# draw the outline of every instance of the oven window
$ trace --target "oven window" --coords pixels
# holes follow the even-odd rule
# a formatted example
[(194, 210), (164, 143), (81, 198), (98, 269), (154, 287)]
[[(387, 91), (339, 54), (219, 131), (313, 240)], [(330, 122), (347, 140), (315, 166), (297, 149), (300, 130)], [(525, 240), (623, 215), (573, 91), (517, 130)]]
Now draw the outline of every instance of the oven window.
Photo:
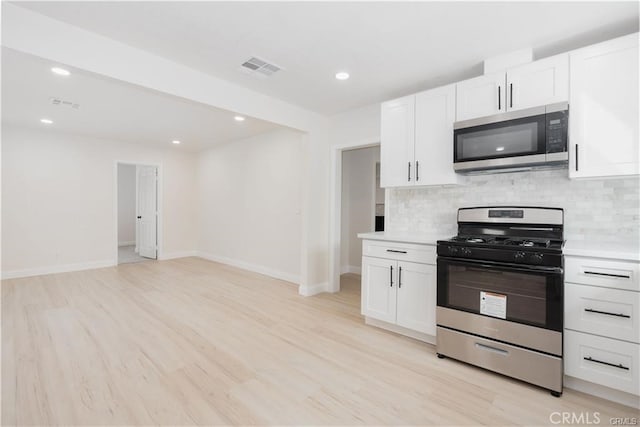
[(506, 319), (531, 325), (545, 327), (547, 320), (547, 279), (545, 275), (514, 271), (503, 271), (481, 267), (453, 264), (446, 265), (448, 280), (446, 290), (447, 307), (464, 310), (469, 312), (480, 313), (481, 297), (481, 292), (487, 292), (501, 296), (506, 296)]

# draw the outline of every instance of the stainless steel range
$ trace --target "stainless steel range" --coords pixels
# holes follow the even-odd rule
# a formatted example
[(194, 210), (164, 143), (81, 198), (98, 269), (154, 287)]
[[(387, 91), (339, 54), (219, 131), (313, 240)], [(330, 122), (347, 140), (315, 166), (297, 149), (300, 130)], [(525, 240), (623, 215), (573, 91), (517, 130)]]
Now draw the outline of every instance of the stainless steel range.
[(472, 364), (546, 388), (556, 397), (562, 394), (563, 362), (562, 332), (563, 328), (563, 210), (555, 208), (511, 207), (478, 207), (458, 209), (458, 235), (449, 240), (437, 241), (437, 357), (448, 357)]

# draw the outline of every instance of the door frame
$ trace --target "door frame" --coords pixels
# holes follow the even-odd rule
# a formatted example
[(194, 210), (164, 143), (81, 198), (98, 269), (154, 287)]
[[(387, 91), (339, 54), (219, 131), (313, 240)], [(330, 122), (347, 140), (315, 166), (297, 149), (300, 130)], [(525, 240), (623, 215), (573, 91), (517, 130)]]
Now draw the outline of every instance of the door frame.
[[(162, 231), (163, 217), (163, 213), (162, 209), (163, 205), (163, 172), (162, 163), (145, 162), (122, 160), (114, 160), (114, 209), (115, 227), (113, 231), (115, 252), (115, 265), (118, 265), (118, 165), (143, 166), (151, 166), (156, 168), (158, 177), (156, 185), (157, 197), (156, 203), (157, 215), (157, 231), (156, 235), (157, 245), (156, 259), (159, 260), (163, 258), (163, 235)], [(136, 172), (136, 212), (137, 210), (137, 170)], [(137, 227), (136, 225), (136, 246), (137, 244)]]
[[(330, 175), (331, 179), (330, 188), (329, 229), (329, 281), (327, 291), (333, 293), (340, 291), (341, 254), (341, 225), (342, 220), (341, 216), (342, 204), (342, 152), (350, 150), (373, 147), (380, 145), (380, 138), (373, 138), (340, 145), (333, 145), (331, 148), (331, 162)], [(385, 219), (387, 216), (388, 205), (387, 200), (388, 195), (385, 191)]]

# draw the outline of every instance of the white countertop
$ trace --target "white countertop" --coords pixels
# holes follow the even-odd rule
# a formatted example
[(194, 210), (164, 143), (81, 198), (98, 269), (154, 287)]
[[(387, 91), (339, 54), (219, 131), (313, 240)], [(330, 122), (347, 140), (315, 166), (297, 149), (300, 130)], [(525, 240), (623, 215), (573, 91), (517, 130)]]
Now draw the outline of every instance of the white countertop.
[[(579, 256), (612, 259), (632, 261), (640, 262), (640, 242), (608, 242), (567, 240), (563, 249), (563, 254), (569, 256)], [(435, 245), (437, 240), (446, 240), (452, 236), (446, 235), (411, 233), (375, 232), (368, 232), (366, 233), (359, 233), (358, 237), (362, 239), (398, 242), (432, 245)]]
[(563, 254), (567, 256), (578, 256), (624, 260), (640, 262), (640, 242), (609, 242), (587, 241), (581, 241), (567, 240), (563, 249)]
[(360, 233), (356, 236), (363, 239), (389, 241), (409, 243), (432, 245), (435, 245), (437, 240), (443, 240), (448, 239), (452, 236), (448, 235), (423, 234), (417, 233), (401, 233), (379, 232), (369, 232), (365, 233)]

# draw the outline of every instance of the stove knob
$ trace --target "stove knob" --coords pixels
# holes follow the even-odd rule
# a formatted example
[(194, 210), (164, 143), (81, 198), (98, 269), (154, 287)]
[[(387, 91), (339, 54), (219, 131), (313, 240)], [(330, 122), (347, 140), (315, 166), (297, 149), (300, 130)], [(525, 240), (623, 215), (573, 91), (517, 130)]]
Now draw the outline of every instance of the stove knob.
[(461, 251), (463, 255), (467, 255), (467, 256), (471, 255), (472, 252), (470, 248), (463, 247), (461, 250)]
[(543, 259), (543, 254), (539, 253), (534, 253), (531, 257), (531, 261), (534, 263), (542, 263)]
[(514, 258), (517, 260), (521, 260), (525, 258), (525, 252), (519, 251), (514, 254)]
[(458, 252), (458, 248), (454, 246), (448, 246), (448, 250), (450, 254), (456, 254)]

